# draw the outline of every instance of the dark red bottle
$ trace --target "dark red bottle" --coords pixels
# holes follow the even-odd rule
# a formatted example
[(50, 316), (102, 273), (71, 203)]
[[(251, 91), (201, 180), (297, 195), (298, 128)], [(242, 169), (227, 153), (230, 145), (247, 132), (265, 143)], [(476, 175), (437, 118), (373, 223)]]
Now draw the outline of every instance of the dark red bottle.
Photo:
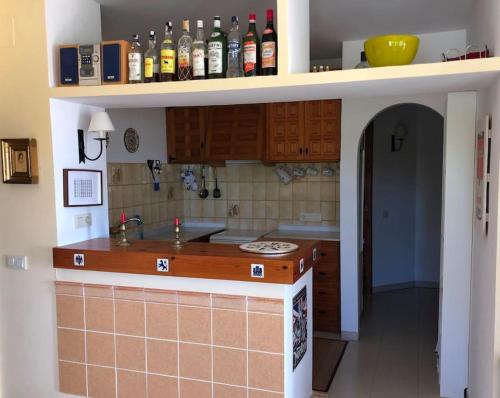
[(261, 45), (261, 75), (277, 75), (278, 69), (278, 59), (277, 57), (278, 51), (277, 34), (274, 28), (273, 19), (273, 10), (268, 8), (267, 13), (267, 24), (262, 36)]

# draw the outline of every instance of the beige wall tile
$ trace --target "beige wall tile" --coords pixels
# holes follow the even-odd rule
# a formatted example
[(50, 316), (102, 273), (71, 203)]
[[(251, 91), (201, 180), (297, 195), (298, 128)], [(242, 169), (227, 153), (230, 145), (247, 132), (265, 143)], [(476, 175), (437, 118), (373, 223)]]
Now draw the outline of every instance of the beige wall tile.
[(238, 229), (240, 226), (240, 222), (239, 218), (228, 218), (227, 221), (227, 228)]
[(211, 347), (207, 345), (203, 345), (186, 343), (179, 343), (179, 368), (180, 376), (182, 377), (200, 380), (211, 381), (211, 368), (212, 360)]
[(286, 185), (281, 183), (279, 183), (279, 200), (282, 201), (291, 201), (293, 197), (293, 184), (291, 183)]
[(110, 333), (114, 332), (114, 323), (113, 302), (111, 299), (97, 298), (85, 298), (85, 310), (86, 326), (87, 330), (106, 332)]
[(254, 182), (252, 188), (253, 195), (252, 197), (254, 201), (262, 201), (266, 199), (266, 183), (264, 182)]
[(239, 200), (240, 196), (240, 184), (236, 182), (228, 182), (227, 185), (227, 196), (228, 200)]
[(117, 333), (135, 336), (145, 336), (145, 312), (144, 303), (139, 301), (133, 301), (115, 300), (115, 313), (116, 331)]
[(178, 397), (178, 382), (177, 378), (153, 375), (149, 374), (147, 378), (148, 390), (148, 398), (157, 398)]
[(89, 284), (85, 284), (84, 287), (85, 295), (86, 297), (107, 298), (113, 298), (113, 290), (112, 286), (106, 285)]
[(306, 211), (310, 213), (320, 213), (321, 211), (320, 201), (318, 200), (314, 201), (310, 200), (311, 201), (306, 201)]
[(270, 231), (271, 231), (278, 228), (279, 224), (279, 220), (266, 219), (266, 229)]
[(177, 307), (173, 305), (146, 303), (146, 333), (148, 337), (176, 340), (177, 338)]
[(321, 182), (320, 185), (320, 200), (323, 201), (334, 201), (335, 199), (335, 184), (330, 182)]
[(264, 166), (265, 169), (266, 179), (267, 182), (277, 182), (278, 180), (278, 178), (276, 174), (275, 169), (273, 166), (269, 166), (269, 167)]
[(204, 199), (206, 200), (202, 200), (202, 217), (207, 218), (211, 218), (215, 217), (215, 201), (210, 199)]
[(265, 182), (266, 180), (266, 168), (259, 164), (256, 165), (255, 164), (252, 170), (252, 181), (257, 182)]
[(210, 309), (206, 308), (199, 308), (179, 306), (179, 339), (183, 341), (208, 344), (211, 342), (211, 328)]
[(190, 213), (189, 213), (191, 217), (202, 217), (202, 205), (201, 200), (191, 200), (190, 203)]
[(86, 369), (85, 365), (59, 361), (59, 391), (63, 393), (78, 395), (82, 396), (86, 396)]
[(109, 366), (114, 367), (115, 365), (115, 348), (114, 335), (112, 334), (91, 332), (87, 332), (86, 337), (87, 363), (95, 365)]
[(55, 284), (55, 288), (56, 294), (76, 295), (81, 296), (83, 295), (83, 286), (81, 283), (77, 283), (65, 282), (56, 281)]
[(283, 353), (284, 347), (284, 343), (283, 339), (284, 333), (284, 320), (282, 316), (276, 315), (266, 314), (248, 313), (248, 331), (249, 341), (248, 339), (249, 349), (253, 350), (277, 353)]
[(306, 200), (307, 186), (307, 184), (303, 182), (296, 182), (294, 181), (292, 185), (293, 199), (295, 201), (302, 201)]
[(319, 182), (307, 182), (306, 189), (306, 200), (311, 201), (319, 201), (320, 199), (321, 183)]
[(118, 370), (117, 374), (118, 378), (118, 394), (118, 398), (146, 398), (146, 377), (145, 373), (132, 372), (124, 370)]
[(213, 381), (231, 385), (246, 386), (247, 384), (247, 351), (243, 350), (225, 348), (213, 347)]
[(212, 398), (212, 387), (211, 383), (191, 380), (184, 380), (180, 379), (180, 396), (183, 398)]
[(242, 387), (237, 387), (220, 384), (214, 384), (214, 393), (213, 398), (247, 398), (247, 389)]
[(229, 182), (239, 182), (240, 180), (240, 176), (239, 169), (237, 164), (231, 164), (226, 166), (226, 181)]
[(336, 219), (335, 214), (335, 202), (321, 202), (321, 208), (322, 220), (325, 221), (333, 221)]
[(111, 368), (107, 368), (92, 366), (87, 366), (88, 388), (88, 396), (95, 398), (116, 398), (116, 385), (115, 370)]
[(240, 219), (251, 219), (253, 216), (253, 202), (248, 200), (241, 200), (239, 203), (239, 215)]
[(70, 296), (56, 295), (57, 313), (57, 325), (60, 327), (65, 327), (79, 329), (84, 329), (84, 321), (83, 298), (76, 296)]
[(268, 219), (279, 219), (280, 214), (279, 213), (280, 209), (279, 206), (280, 202), (278, 201), (266, 201), (265, 204), (266, 209), (265, 213), (265, 217)]
[(241, 182), (239, 185), (239, 194), (240, 200), (245, 201), (251, 201), (253, 198), (253, 183), (247, 182)]
[(280, 184), (277, 182), (267, 182), (266, 185), (266, 195), (265, 199), (275, 201), (279, 200), (279, 192)]
[(256, 165), (250, 164), (241, 164), (239, 165), (238, 165), (240, 177), (239, 180), (241, 182), (251, 182), (253, 177), (254, 171), (256, 167)]
[(133, 206), (134, 196), (134, 187), (131, 185), (127, 185), (122, 187), (122, 197), (123, 207), (125, 208)]
[(282, 220), (292, 220), (293, 216), (293, 203), (291, 202), (280, 202), (279, 215), (279, 219)]
[(247, 342), (247, 317), (245, 312), (213, 309), (213, 344), (221, 346), (239, 348), (246, 348)]
[(145, 340), (144, 338), (116, 335), (116, 364), (117, 368), (140, 371), (144, 372), (146, 370), (145, 357)]
[(245, 230), (253, 229), (253, 219), (249, 218), (244, 218), (246, 219), (240, 218), (239, 223), (239, 228)]
[(149, 289), (144, 289), (145, 301), (149, 303), (177, 304), (178, 300), (178, 295), (176, 291), (165, 290), (157, 289)]
[(252, 229), (257, 230), (265, 230), (266, 228), (267, 223), (266, 219), (253, 219), (252, 225)]
[(178, 299), (178, 303), (181, 305), (193, 306), (210, 307), (211, 301), (210, 294), (206, 293), (190, 292), (177, 292)]
[(281, 392), (283, 390), (284, 368), (284, 359), (283, 355), (261, 353), (249, 351), (248, 353), (249, 359), (248, 367), (249, 365), (249, 387)]
[(151, 373), (173, 376), (178, 376), (178, 358), (177, 341), (166, 341), (147, 339), (147, 371)]
[(252, 218), (257, 219), (265, 219), (266, 217), (266, 202), (264, 201), (254, 201), (253, 204)]
[(84, 331), (68, 329), (64, 329), (58, 328), (57, 332), (58, 336), (58, 357), (60, 360), (64, 360), (83, 363), (85, 362), (85, 336)]
[(248, 312), (255, 312), (271, 314), (278, 314), (282, 315), (284, 306), (283, 300), (253, 297), (247, 297), (248, 307)]
[(221, 218), (225, 218), (224, 219), (228, 216), (228, 212), (227, 201), (222, 199), (223, 200), (216, 200), (215, 203), (215, 217)]
[(212, 294), (212, 308), (227, 309), (233, 310), (246, 311), (246, 296), (223, 295), (217, 294)]
[(293, 220), (299, 220), (300, 218), (300, 214), (306, 212), (307, 201), (294, 201), (293, 204)]

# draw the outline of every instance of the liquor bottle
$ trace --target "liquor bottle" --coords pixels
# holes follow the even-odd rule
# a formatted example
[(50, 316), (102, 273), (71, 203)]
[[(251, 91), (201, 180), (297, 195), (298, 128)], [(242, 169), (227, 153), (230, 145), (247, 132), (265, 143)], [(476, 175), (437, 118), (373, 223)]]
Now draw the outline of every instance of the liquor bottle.
[(225, 36), (221, 30), (221, 22), (219, 16), (214, 16), (214, 29), (209, 40), (208, 47), (209, 58), (208, 61), (208, 79), (219, 78), (223, 78), (226, 76), (227, 64), (227, 41)]
[(230, 32), (228, 36), (227, 49), (227, 61), (228, 65), (227, 70), (227, 78), (239, 77), (243, 76), (242, 48), (242, 38), (239, 29), (238, 17), (233, 15), (232, 20), (232, 26)]
[(132, 35), (132, 43), (128, 55), (129, 77), (128, 81), (130, 84), (139, 83), (143, 83), (143, 55), (140, 47), (139, 38), (139, 34)]
[(175, 76), (176, 70), (175, 66), (176, 64), (176, 56), (175, 45), (173, 41), (172, 32), (172, 22), (168, 21), (165, 25), (165, 37), (162, 43), (160, 57), (161, 55), (160, 76), (160, 80), (163, 82), (169, 81), (173, 81)]
[(183, 20), (182, 24), (183, 32), (182, 36), (179, 39), (177, 48), (178, 68), (178, 72), (177, 74), (178, 80), (192, 80), (192, 41), (191, 37), (189, 33), (189, 20)]
[(247, 32), (243, 39), (243, 52), (244, 74), (246, 76), (256, 76), (259, 74), (260, 54), (260, 47), (259, 40), (256, 29), (256, 18), (255, 14), (249, 14), (249, 27)]
[(193, 79), (206, 79), (206, 66), (205, 64), (208, 59), (207, 56), (207, 50), (204, 32), (203, 21), (198, 19), (197, 24), (197, 29), (196, 38), (193, 42), (192, 48), (193, 70)]
[(277, 54), (278, 50), (277, 39), (277, 35), (273, 23), (273, 10), (268, 8), (267, 13), (267, 24), (262, 36), (261, 51), (262, 62), (261, 67), (261, 75), (277, 75)]
[(148, 50), (144, 53), (144, 80), (146, 83), (155, 82), (159, 82), (159, 59), (158, 52), (156, 49), (156, 35), (155, 31), (150, 31), (149, 40), (149, 46)]

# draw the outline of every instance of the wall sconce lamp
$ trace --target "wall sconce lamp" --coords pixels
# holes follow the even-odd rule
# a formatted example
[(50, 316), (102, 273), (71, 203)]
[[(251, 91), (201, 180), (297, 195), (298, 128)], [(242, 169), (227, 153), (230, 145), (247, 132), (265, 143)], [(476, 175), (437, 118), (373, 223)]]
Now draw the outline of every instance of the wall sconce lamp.
[(403, 144), (405, 139), (407, 135), (407, 131), (406, 127), (402, 124), (398, 124), (395, 128), (394, 132), (391, 136), (391, 152), (399, 152), (403, 148)]
[(85, 152), (85, 148), (84, 131), (80, 129), (78, 131), (79, 163), (85, 163), (85, 160), (94, 161), (100, 158), (103, 152), (103, 147), (104, 141), (107, 149), (109, 142), (109, 132), (115, 131), (114, 127), (108, 114), (104, 111), (92, 114), (91, 121), (88, 130), (89, 133), (98, 133), (98, 137), (93, 139), (100, 142), (100, 149), (99, 153), (96, 158), (91, 158), (87, 156)]

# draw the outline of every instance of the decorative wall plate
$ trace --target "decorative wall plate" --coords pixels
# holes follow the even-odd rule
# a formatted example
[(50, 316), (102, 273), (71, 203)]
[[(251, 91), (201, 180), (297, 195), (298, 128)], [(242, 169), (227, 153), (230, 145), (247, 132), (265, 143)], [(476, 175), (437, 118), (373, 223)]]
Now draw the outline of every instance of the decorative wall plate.
[(136, 130), (132, 128), (127, 128), (124, 134), (124, 143), (125, 147), (129, 153), (136, 153), (139, 147), (139, 136)]
[(239, 246), (240, 250), (247, 252), (261, 254), (284, 254), (292, 252), (298, 249), (298, 245), (292, 243), (275, 241), (258, 241), (254, 242), (243, 244)]

